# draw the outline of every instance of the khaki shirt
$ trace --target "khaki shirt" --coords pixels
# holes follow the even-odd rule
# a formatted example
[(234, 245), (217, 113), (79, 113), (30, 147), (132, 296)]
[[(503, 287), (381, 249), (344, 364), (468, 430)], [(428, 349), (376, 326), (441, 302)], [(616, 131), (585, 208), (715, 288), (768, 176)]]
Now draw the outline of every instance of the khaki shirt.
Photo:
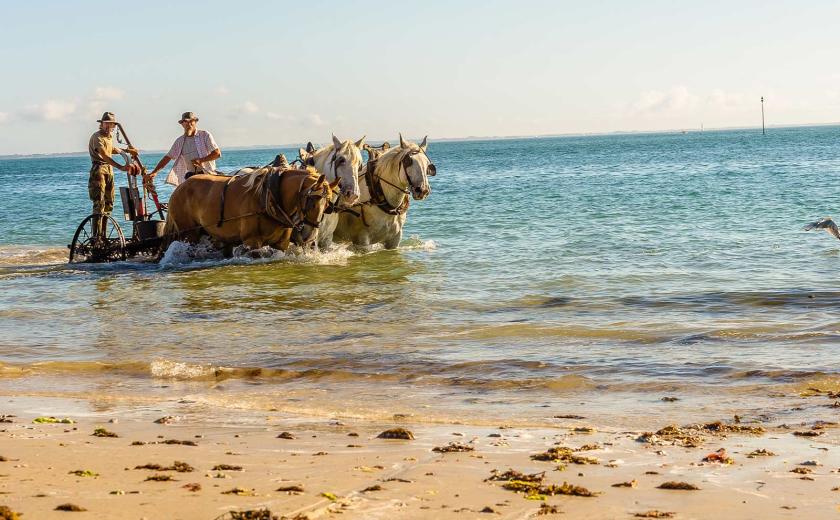
[(118, 149), (113, 146), (113, 141), (111, 135), (103, 135), (100, 131), (96, 131), (91, 137), (89, 141), (89, 153), (92, 163), (93, 168), (97, 167), (106, 169), (107, 173), (112, 173), (112, 166), (104, 161), (104, 157), (109, 157)]

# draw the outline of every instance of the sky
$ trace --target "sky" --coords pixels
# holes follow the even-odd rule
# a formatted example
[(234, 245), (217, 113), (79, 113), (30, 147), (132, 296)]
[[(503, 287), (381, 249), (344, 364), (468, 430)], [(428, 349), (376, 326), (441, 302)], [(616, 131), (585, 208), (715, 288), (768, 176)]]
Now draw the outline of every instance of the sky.
[(177, 122), (182, 111), (194, 110), (222, 148), (229, 147), (329, 141), (332, 132), (342, 139), (396, 139), (398, 131), (413, 138), (444, 138), (614, 132), (756, 126), (761, 122), (760, 96), (764, 96), (768, 125), (840, 122), (839, 2), (709, 1), (473, 1), (365, 2), (200, 1), (121, 3), (62, 1), (15, 2), (3, 0), (0, 6), (4, 27), (0, 34), (0, 155), (83, 151), (104, 109), (115, 112), (137, 148), (165, 150), (182, 131)]

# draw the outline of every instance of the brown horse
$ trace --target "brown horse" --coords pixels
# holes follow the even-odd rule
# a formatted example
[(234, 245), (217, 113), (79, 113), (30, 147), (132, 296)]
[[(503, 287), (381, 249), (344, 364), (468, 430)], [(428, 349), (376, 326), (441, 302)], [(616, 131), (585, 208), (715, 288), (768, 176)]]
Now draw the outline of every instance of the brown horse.
[(285, 251), (288, 247), (293, 229), (297, 231), (296, 236), (305, 245), (315, 240), (323, 216), (329, 205), (338, 182), (332, 185), (312, 169), (303, 170), (272, 168), (263, 168), (252, 173), (233, 177), (203, 174), (193, 176), (177, 187), (170, 197), (165, 228), (164, 250), (174, 239), (194, 243), (199, 241), (202, 235), (209, 235), (216, 244), (224, 247), (229, 252), (232, 246), (243, 244), (250, 249), (268, 246)]

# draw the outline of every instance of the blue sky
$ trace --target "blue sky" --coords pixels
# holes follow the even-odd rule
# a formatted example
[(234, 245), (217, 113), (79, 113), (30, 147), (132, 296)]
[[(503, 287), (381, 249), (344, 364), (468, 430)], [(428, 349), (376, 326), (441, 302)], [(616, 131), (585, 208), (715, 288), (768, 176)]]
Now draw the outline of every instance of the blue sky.
[(181, 111), (194, 110), (223, 147), (328, 140), (332, 131), (342, 138), (395, 138), (396, 133), (429, 138), (599, 132), (760, 125), (759, 96), (766, 95), (768, 124), (826, 123), (840, 121), (840, 70), (838, 66), (840, 2), (568, 2), (428, 1), (390, 5), (382, 2), (206, 2), (146, 2), (133, 4), (52, 1), (4, 3), (0, 9), (5, 28), (0, 34), (0, 58), (4, 81), (0, 82), (0, 154), (82, 151), (103, 109), (114, 110), (139, 148), (165, 149), (181, 131), (176, 122)]

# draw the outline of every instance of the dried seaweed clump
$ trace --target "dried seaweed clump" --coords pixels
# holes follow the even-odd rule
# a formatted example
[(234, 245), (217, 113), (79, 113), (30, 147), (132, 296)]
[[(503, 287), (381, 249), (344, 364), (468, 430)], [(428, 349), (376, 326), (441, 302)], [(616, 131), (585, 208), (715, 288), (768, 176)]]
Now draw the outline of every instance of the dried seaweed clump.
[(762, 456), (775, 456), (777, 455), (773, 452), (766, 449), (760, 448), (762, 449), (757, 449), (751, 452), (747, 455), (747, 458), (754, 458)]
[(240, 496), (256, 496), (256, 493), (254, 489), (249, 489), (237, 487), (232, 488), (232, 489), (222, 492), (222, 494), (230, 494)]
[(163, 471), (191, 472), (195, 469), (186, 462), (178, 461), (174, 461), (171, 466), (163, 466), (159, 464), (147, 463), (147, 464), (135, 466), (134, 470), (139, 470), (144, 469), (148, 470)]
[(292, 433), (285, 431), (277, 435), (277, 438), (292, 440), (296, 439), (296, 438)]
[(558, 462), (578, 464), (598, 464), (601, 462), (597, 459), (576, 454), (572, 448), (561, 446), (555, 446), (544, 452), (531, 455), (532, 460), (552, 462)]
[(555, 505), (550, 505), (546, 503), (542, 503), (539, 509), (536, 513), (536, 516), (542, 516), (558, 514), (562, 513), (559, 507)]
[(635, 479), (634, 480), (612, 484), (612, 487), (617, 487), (636, 488), (638, 483)]
[(564, 482), (562, 485), (552, 484), (543, 485), (539, 483), (510, 480), (501, 486), (505, 489), (524, 493), (528, 499), (541, 499), (546, 496), (564, 495), (586, 497), (593, 497), (597, 494), (583, 487), (574, 485)]
[(47, 424), (53, 424), (57, 423), (64, 424), (74, 424), (73, 420), (69, 418), (59, 418), (54, 417), (50, 416), (48, 417), (39, 417), (34, 419), (32, 423)]
[(92, 434), (92, 436), (101, 437), (110, 437), (115, 438), (119, 437), (119, 435), (104, 428), (96, 428)]
[(70, 503), (66, 503), (60, 505), (55, 508), (56, 511), (81, 512), (87, 511), (87, 509), (78, 505)]
[(300, 485), (289, 485), (287, 486), (281, 486), (275, 490), (279, 492), (298, 493), (304, 493), (304, 488)]
[(380, 433), (377, 437), (384, 439), (391, 439), (414, 440), (415, 437), (412, 432), (403, 428), (399, 427), (386, 430)]
[(810, 430), (808, 431), (794, 431), (793, 434), (794, 436), (809, 437), (816, 437), (821, 435), (825, 432), (820, 431)]
[(175, 481), (175, 480), (172, 476), (163, 474), (157, 474), (149, 476), (144, 480), (147, 481)]
[(0, 506), (0, 520), (21, 520), (21, 518), (17, 512), (15, 512), (6, 506)]
[(431, 450), (434, 452), (442, 453), (459, 452), (470, 452), (475, 450), (474, 446), (467, 444), (463, 444), (455, 442), (452, 442), (447, 445), (442, 447), (436, 447)]
[(683, 481), (668, 481), (656, 486), (660, 489), (675, 490), (697, 490), (701, 489), (697, 486)]
[(655, 432), (645, 432), (636, 439), (639, 442), (644, 442), (653, 445), (661, 445), (665, 444), (693, 448), (700, 446), (703, 440), (697, 435), (687, 429), (681, 428), (674, 425), (669, 425)]
[(742, 433), (759, 435), (764, 434), (766, 430), (760, 426), (747, 426), (739, 424), (727, 424), (720, 421), (708, 423), (702, 425), (702, 429), (709, 432), (718, 433)]
[(210, 469), (213, 471), (243, 471), (242, 466), (233, 465), (225, 464), (217, 464)]
[(216, 518), (216, 520), (279, 520), (280, 517), (273, 515), (268, 509), (262, 509), (258, 510), (230, 511)]
[(75, 475), (79, 477), (97, 477), (100, 475), (99, 474), (93, 471), (89, 470), (74, 470), (67, 473)]
[(509, 481), (514, 480), (526, 482), (542, 483), (545, 477), (545, 472), (531, 474), (527, 474), (511, 469), (501, 473), (495, 469), (491, 471), (491, 475), (484, 481)]
[(677, 514), (673, 512), (667, 512), (656, 510), (650, 510), (645, 512), (635, 513), (633, 517), (640, 518), (674, 518)]

